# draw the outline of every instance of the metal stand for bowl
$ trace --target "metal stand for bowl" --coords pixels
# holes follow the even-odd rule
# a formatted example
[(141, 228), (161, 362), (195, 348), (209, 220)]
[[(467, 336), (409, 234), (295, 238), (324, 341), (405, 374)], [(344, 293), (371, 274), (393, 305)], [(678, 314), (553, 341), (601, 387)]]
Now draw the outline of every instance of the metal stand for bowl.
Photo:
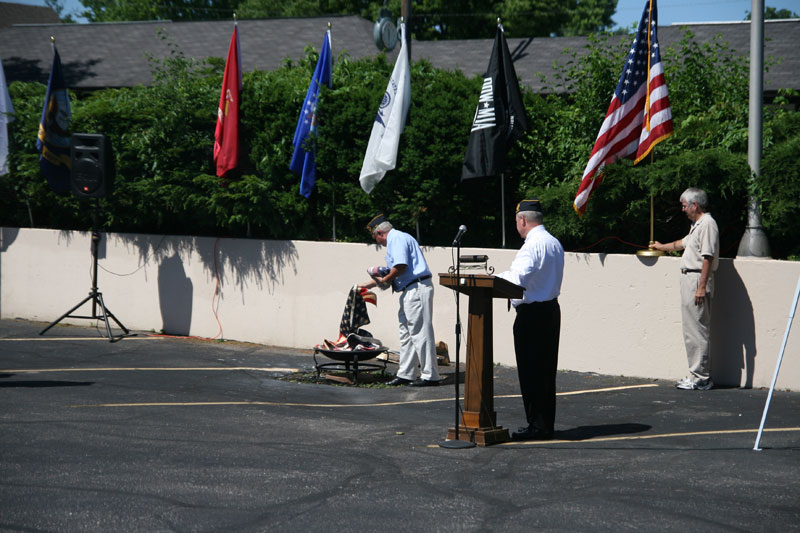
[[(365, 362), (375, 358), (379, 355), (388, 351), (388, 347), (382, 346), (378, 348), (370, 350), (331, 350), (318, 347), (314, 347), (313, 354), (316, 374), (318, 379), (322, 370), (336, 370), (352, 373), (354, 384), (358, 384), (358, 380), (359, 372), (381, 371), (381, 376), (385, 375), (386, 364), (386, 360), (378, 360), (381, 362)], [(320, 363), (316, 358), (318, 353), (330, 359), (334, 359), (336, 362)]]

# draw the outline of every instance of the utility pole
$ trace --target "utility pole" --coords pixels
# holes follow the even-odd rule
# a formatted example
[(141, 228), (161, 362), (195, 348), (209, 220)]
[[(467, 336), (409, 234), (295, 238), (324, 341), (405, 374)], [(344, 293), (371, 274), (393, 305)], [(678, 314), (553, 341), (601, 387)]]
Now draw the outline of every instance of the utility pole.
[(738, 248), (737, 257), (770, 257), (770, 247), (761, 223), (760, 203), (755, 193), (755, 186), (760, 177), (761, 171), (763, 111), (763, 59), (764, 37), (764, 0), (752, 0), (750, 28), (751, 32), (750, 47), (749, 117), (748, 140), (748, 161), (750, 169), (750, 192), (748, 201), (747, 226)]

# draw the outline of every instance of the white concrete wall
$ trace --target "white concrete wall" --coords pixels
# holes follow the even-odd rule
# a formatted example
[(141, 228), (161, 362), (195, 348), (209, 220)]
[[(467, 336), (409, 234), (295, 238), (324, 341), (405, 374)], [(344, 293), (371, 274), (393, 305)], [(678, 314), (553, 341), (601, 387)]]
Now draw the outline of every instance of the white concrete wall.
[[(108, 308), (130, 329), (194, 335), (309, 349), (326, 338), (335, 340), (347, 294), (352, 284), (367, 281), (366, 267), (384, 264), (384, 251), (375, 245), (297, 241), (269, 241), (104, 233), (100, 246), (98, 284)], [(642, 258), (632, 255), (567, 253), (561, 298), (562, 324), (559, 368), (563, 369), (674, 380), (687, 374), (679, 310), (679, 258)], [(721, 260), (713, 316), (713, 379), (719, 384), (767, 387), (772, 380), (800, 270), (800, 263), (769, 260)], [(2, 228), (0, 247), (0, 317), (52, 322), (87, 295), (91, 287), (90, 237), (89, 233), (34, 229)], [(367, 306), (372, 323), (366, 328), (392, 348), (397, 348), (397, 295), (378, 291), (378, 307)], [(514, 366), (512, 335), (513, 312), (507, 312), (505, 300), (494, 301), (494, 362)], [(436, 277), (434, 328), (437, 336), (455, 350), (455, 295), (439, 285)], [(800, 340), (790, 335), (777, 387), (800, 390)], [(516, 250), (464, 248), (462, 254), (486, 254), (497, 272), (507, 269)], [(433, 273), (447, 272), (452, 263), (450, 248), (423, 248)], [(462, 323), (466, 324), (467, 298), (461, 298)], [(461, 356), (463, 361), (467, 339), (463, 338)], [(71, 319), (72, 323), (87, 324), (87, 320)], [(90, 313), (88, 304), (77, 312)]]

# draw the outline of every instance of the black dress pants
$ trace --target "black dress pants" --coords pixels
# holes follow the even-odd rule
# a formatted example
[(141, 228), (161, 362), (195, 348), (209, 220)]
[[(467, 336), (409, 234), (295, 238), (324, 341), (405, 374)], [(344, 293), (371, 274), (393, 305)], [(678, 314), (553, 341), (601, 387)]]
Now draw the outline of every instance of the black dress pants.
[(521, 391), (528, 425), (534, 429), (549, 433), (554, 431), (556, 392), (556, 378), (561, 317), (560, 307), (556, 298), (550, 301), (521, 304), (516, 308), (517, 315), (513, 327), (515, 352)]

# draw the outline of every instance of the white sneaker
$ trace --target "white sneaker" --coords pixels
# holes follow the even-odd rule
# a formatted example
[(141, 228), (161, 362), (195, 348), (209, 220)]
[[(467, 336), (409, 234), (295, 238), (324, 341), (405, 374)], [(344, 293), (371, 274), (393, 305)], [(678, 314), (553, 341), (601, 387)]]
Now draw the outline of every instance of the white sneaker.
[(685, 377), (675, 383), (677, 388), (682, 388), (681, 385), (684, 385), (692, 383), (692, 379), (688, 377)]
[(679, 389), (686, 390), (708, 390), (713, 388), (713, 383), (711, 379), (707, 379), (709, 380), (704, 380), (695, 382), (690, 380), (678, 382), (675, 386)]

